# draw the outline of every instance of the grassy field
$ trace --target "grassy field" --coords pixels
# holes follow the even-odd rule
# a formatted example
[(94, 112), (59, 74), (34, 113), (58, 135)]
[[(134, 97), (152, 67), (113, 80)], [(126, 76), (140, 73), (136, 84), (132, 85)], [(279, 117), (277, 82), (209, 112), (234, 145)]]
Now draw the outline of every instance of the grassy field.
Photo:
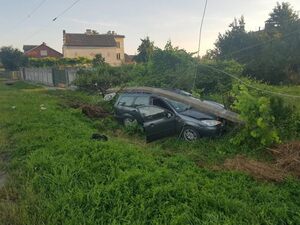
[[(84, 95), (77, 92), (49, 91), (30, 85), (19, 83), (12, 86), (7, 86), (0, 82), (0, 156), (4, 159), (0, 167), (9, 173), (6, 186), (0, 190), (0, 224), (26, 224), (30, 225), (45, 224), (140, 224), (300, 224), (300, 181), (290, 178), (281, 183), (260, 182), (242, 173), (226, 171), (213, 171), (197, 164), (213, 164), (239, 153), (247, 153), (249, 149), (231, 147), (226, 136), (218, 140), (204, 140), (191, 144), (184, 143), (176, 138), (167, 139), (146, 145), (140, 137), (128, 136), (121, 131), (117, 132), (99, 121), (92, 120), (84, 116), (79, 109), (74, 109), (64, 106), (65, 99), (75, 99), (97, 104), (97, 98)], [(109, 141), (103, 142), (90, 140), (93, 132), (100, 132), (109, 135)]]

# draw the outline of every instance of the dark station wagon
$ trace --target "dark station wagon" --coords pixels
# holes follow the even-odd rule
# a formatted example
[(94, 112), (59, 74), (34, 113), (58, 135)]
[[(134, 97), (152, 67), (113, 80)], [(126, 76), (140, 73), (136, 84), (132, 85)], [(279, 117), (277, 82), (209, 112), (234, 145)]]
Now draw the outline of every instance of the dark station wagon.
[[(224, 122), (218, 118), (216, 116), (201, 112), (183, 103), (171, 100), (157, 95), (146, 93), (134, 93), (130, 92), (120, 94), (115, 104), (115, 117), (126, 126), (135, 122), (135, 121), (142, 125), (145, 131), (147, 140), (149, 142), (165, 137), (174, 135), (178, 135), (188, 141), (193, 141), (201, 137), (208, 136), (215, 136), (220, 134), (224, 127)], [(206, 102), (222, 109), (225, 107), (217, 102), (206, 101)], [(179, 93), (189, 98), (193, 98), (185, 93), (184, 93)]]

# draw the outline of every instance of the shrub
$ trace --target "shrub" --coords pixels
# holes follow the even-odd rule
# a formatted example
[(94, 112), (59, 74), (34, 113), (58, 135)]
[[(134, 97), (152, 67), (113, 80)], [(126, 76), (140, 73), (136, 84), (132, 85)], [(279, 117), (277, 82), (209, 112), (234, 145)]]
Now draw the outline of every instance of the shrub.
[(293, 106), (287, 103), (285, 103), (283, 99), (279, 97), (272, 97), (270, 100), (270, 106), (272, 114), (273, 115), (275, 119), (274, 123), (278, 130), (280, 137), (286, 139), (292, 139), (298, 136), (300, 132), (300, 115), (296, 110), (295, 106)]
[(244, 142), (248, 142), (248, 144), (253, 144), (257, 146), (266, 146), (280, 142), (278, 131), (275, 126), (275, 118), (272, 112), (270, 99), (266, 97), (260, 97), (256, 94), (250, 93), (244, 85), (240, 85), (234, 88), (236, 99), (232, 107), (239, 112), (241, 118), (245, 123), (244, 127), (233, 139), (232, 137), (232, 142), (236, 144), (240, 144)]
[(39, 58), (41, 59), (35, 58), (29, 58), (29, 63), (27, 64), (31, 67), (66, 67), (70, 66), (75, 67), (87, 67), (91, 65), (91, 60), (87, 58), (82, 57), (74, 58), (59, 58), (48, 57), (44, 58)]
[(205, 95), (215, 93), (219, 93), (224, 94), (228, 92), (232, 89), (232, 78), (222, 72), (219, 72), (215, 70), (223, 71), (240, 76), (243, 70), (243, 66), (232, 60), (230, 61), (205, 61), (198, 64), (197, 71), (195, 86), (199, 89), (202, 89)]
[(91, 69), (83, 69), (79, 71), (77, 75), (78, 75), (77, 78), (74, 83), (80, 88), (85, 90), (92, 91), (100, 91), (103, 97), (108, 89), (122, 84), (128, 82), (128, 78), (127, 74), (122, 70), (125, 68), (119, 67), (120, 68), (114, 67), (112, 67), (107, 64), (104, 64)]

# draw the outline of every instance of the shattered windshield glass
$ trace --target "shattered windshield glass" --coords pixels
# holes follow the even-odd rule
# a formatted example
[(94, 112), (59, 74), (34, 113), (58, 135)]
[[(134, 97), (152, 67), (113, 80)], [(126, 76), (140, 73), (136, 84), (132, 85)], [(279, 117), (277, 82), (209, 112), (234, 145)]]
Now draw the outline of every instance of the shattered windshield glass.
[(183, 103), (172, 100), (168, 100), (168, 101), (177, 112), (182, 112), (187, 110), (191, 108), (192, 107), (188, 105)]

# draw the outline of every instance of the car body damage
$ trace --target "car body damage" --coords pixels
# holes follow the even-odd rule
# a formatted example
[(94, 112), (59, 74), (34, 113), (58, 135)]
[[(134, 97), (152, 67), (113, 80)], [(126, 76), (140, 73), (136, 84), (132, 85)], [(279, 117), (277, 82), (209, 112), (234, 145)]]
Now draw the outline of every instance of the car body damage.
[[(117, 119), (127, 125), (136, 121), (137, 122), (142, 125), (145, 131), (148, 142), (156, 140), (165, 137), (175, 135), (179, 135), (187, 141), (193, 141), (201, 137), (207, 136), (212, 137), (220, 134), (223, 132), (225, 125), (225, 120), (211, 113), (201, 111), (185, 103), (173, 100), (156, 94), (141, 92), (129, 92), (123, 91), (119, 96), (115, 104), (115, 115)], [(210, 101), (208, 105), (224, 110), (224, 105)], [(195, 98), (185, 95), (183, 96), (186, 98)]]

